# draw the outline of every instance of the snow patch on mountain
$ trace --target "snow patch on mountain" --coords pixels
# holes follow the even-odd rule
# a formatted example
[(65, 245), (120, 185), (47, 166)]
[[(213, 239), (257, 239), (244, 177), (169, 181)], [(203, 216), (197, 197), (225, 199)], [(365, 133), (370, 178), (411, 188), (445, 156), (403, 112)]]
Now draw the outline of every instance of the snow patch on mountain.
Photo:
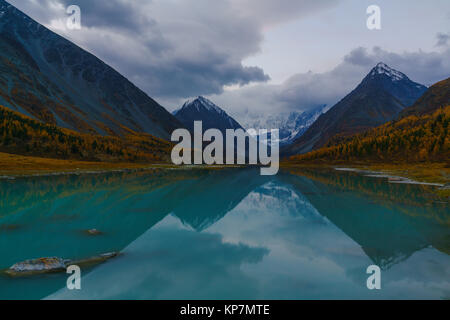
[(325, 104), (304, 112), (299, 112), (281, 113), (274, 115), (268, 115), (265, 119), (261, 118), (247, 122), (245, 128), (263, 129), (279, 129), (279, 141), (280, 145), (286, 145), (298, 138), (324, 113), (328, 111), (329, 108)]
[(210, 112), (215, 112), (220, 114), (224, 114), (225, 112), (211, 101), (207, 99), (202, 96), (197, 96), (199, 97), (189, 99), (184, 103), (182, 107), (172, 112), (173, 115), (175, 115), (181, 111), (181, 110), (190, 108), (194, 107), (197, 111), (201, 111), (202, 108)]
[(400, 81), (406, 79), (408, 79), (407, 76), (400, 72), (391, 68), (387, 65), (382, 62), (381, 62), (376, 65), (376, 66), (371, 72), (370, 76), (374, 76), (378, 74), (384, 74), (390, 78), (394, 81)]

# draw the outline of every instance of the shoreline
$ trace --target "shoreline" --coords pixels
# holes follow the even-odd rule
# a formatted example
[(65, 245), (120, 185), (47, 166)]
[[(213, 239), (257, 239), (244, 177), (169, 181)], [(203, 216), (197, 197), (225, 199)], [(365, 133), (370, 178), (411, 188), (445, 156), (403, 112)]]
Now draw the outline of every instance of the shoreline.
[(418, 181), (405, 177), (396, 175), (388, 174), (384, 172), (380, 171), (365, 170), (351, 167), (335, 167), (334, 169), (337, 171), (355, 172), (367, 177), (379, 178), (388, 179), (388, 183), (407, 184), (411, 184), (426, 185), (440, 187), (445, 187), (445, 184), (441, 183), (426, 182)]
[(239, 168), (243, 165), (190, 165), (180, 166), (168, 163), (138, 163), (116, 162), (93, 162), (85, 161), (56, 159), (37, 157), (16, 155), (14, 154), (0, 153), (0, 180), (13, 180), (23, 178), (44, 177), (70, 175), (95, 174), (101, 174), (134, 171), (143, 171), (156, 169), (177, 170), (190, 170), (194, 169), (215, 170), (219, 170), (227, 168)]
[[(145, 163), (95, 162), (72, 160), (65, 160), (26, 156), (4, 153), (0, 153), (0, 180), (12, 180), (18, 178), (86, 174), (102, 174), (114, 172), (122, 172), (138, 170), (166, 169), (175, 170), (206, 169), (212, 170), (241, 167), (243, 165), (219, 165), (179, 166), (168, 163)], [(385, 178), (390, 183), (428, 185), (438, 187), (450, 194), (450, 165), (443, 163), (419, 163), (415, 164), (393, 163), (345, 163), (340, 162), (332, 163), (317, 163), (285, 162), (281, 161), (280, 168), (328, 168), (340, 171), (351, 171), (375, 178)]]

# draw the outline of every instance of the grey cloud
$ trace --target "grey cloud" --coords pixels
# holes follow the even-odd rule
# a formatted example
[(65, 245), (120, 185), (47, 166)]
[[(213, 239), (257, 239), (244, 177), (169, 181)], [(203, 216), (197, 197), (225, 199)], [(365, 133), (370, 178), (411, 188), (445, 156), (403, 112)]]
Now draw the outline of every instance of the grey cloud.
[[(40, 0), (34, 1), (26, 0), (28, 1), (18, 0), (5, 0), (34, 19), (41, 23), (47, 23), (54, 18), (57, 13), (58, 9), (52, 4), (51, 0)], [(59, 15), (63, 12), (61, 9)]]
[(240, 12), (247, 17), (258, 21), (263, 24), (275, 24), (297, 18), (306, 16), (317, 11), (326, 9), (337, 5), (342, 0), (323, 0), (319, 1), (303, 0), (280, 0), (276, 1), (270, 0), (231, 0), (234, 6), (239, 7)]
[(211, 63), (201, 63), (187, 59), (174, 59), (170, 65), (160, 65), (148, 66), (144, 73), (136, 70), (135, 74), (139, 75), (141, 79), (145, 79), (143, 86), (152, 92), (157, 92), (159, 96), (167, 97), (174, 96), (188, 97), (203, 92), (203, 94), (215, 94), (223, 92), (223, 86), (235, 84), (242, 86), (255, 81), (263, 82), (269, 80), (269, 76), (265, 74), (261, 68), (255, 67), (246, 67), (239, 63), (234, 63), (226, 57), (222, 57), (218, 55), (204, 61), (210, 61)]
[(89, 27), (121, 28), (136, 32), (141, 30), (143, 26), (147, 26), (151, 28), (156, 22), (139, 10), (140, 6), (149, 1), (137, 0), (132, 1), (120, 0), (97, 1), (87, 0), (60, 0), (62, 4), (66, 7), (73, 4), (79, 5), (82, 11), (83, 24)]
[(195, 95), (222, 94), (224, 86), (233, 85), (243, 86), (253, 82), (266, 82), (269, 78), (262, 68), (255, 66), (244, 66), (242, 61), (261, 50), (260, 46), (263, 40), (263, 28), (267, 25), (306, 15), (336, 4), (338, 0), (282, 0), (277, 2), (266, 0), (195, 0), (179, 1), (149, 0), (109, 0), (105, 1), (79, 0), (9, 0), (13, 4), (40, 22), (49, 26), (56, 20), (66, 18), (65, 7), (72, 4), (79, 5), (82, 11), (82, 30), (75, 32), (56, 30), (61, 34), (94, 54), (117, 69), (150, 95), (159, 99), (171, 99), (184, 98)]
[(450, 37), (450, 33), (444, 34), (446, 33), (438, 33), (437, 36), (437, 40), (438, 40), (436, 44), (437, 47), (444, 47), (448, 46)]
[[(182, 44), (177, 45), (169, 38), (161, 37), (156, 33), (149, 33), (145, 36), (141, 35), (145, 39), (136, 44), (135, 39), (128, 38), (126, 34), (121, 36), (108, 34), (92, 37), (85, 35), (80, 40), (84, 47), (88, 47), (93, 53), (102, 58), (108, 63), (114, 66), (118, 66), (118, 70), (125, 75), (129, 75), (131, 80), (152, 96), (160, 98), (175, 97), (188, 97), (193, 95), (221, 93), (224, 85), (243, 85), (253, 82), (266, 82), (269, 78), (261, 68), (243, 66), (240, 60), (234, 57), (232, 53), (220, 52), (210, 45), (201, 46), (193, 48), (186, 44), (185, 51)], [(133, 50), (124, 50), (124, 48), (133, 48)]]
[[(448, 48), (441, 51), (426, 52), (421, 50), (412, 52), (395, 53), (387, 51), (379, 47), (374, 47), (370, 52), (366, 51), (363, 59), (367, 62), (366, 66), (375, 64), (381, 60), (393, 68), (398, 70), (404, 73), (414, 81), (421, 83), (428, 86), (433, 84), (438, 81), (449, 77), (450, 63), (450, 49)], [(350, 55), (346, 57), (345, 61), (349, 63), (355, 63), (356, 61)]]
[(344, 57), (344, 61), (350, 64), (355, 65), (363, 66), (372, 65), (374, 62), (373, 58), (369, 55), (367, 48), (361, 47), (360, 47), (353, 50), (347, 55)]
[(31, 16), (32, 18), (36, 19), (41, 23), (48, 24), (54, 19), (66, 17), (66, 8), (71, 5), (77, 5), (81, 8), (82, 14), (82, 21), (85, 26), (104, 26), (114, 28), (123, 28), (133, 30), (138, 30), (143, 23), (151, 23), (152, 19), (147, 19), (145, 15), (138, 10), (138, 6), (151, 1), (141, 0), (136, 0), (132, 1), (122, 0), (95, 1), (89, 0), (19, 0), (7, 0), (12, 4)]

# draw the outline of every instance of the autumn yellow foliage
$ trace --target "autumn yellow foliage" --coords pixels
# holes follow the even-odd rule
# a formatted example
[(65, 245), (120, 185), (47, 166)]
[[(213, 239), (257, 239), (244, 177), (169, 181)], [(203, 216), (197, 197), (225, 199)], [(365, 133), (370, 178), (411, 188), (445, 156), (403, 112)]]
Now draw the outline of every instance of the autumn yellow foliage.
[(381, 162), (448, 162), (450, 158), (450, 140), (448, 133), (450, 118), (450, 105), (435, 111), (433, 114), (420, 116), (412, 115), (399, 120), (390, 122), (361, 134), (355, 135), (351, 137), (340, 141), (336, 139), (323, 148), (303, 155), (294, 156), (289, 159), (293, 161), (363, 161), (367, 160)]
[(77, 132), (59, 127), (55, 125), (40, 122), (0, 105), (0, 152), (4, 152), (22, 155), (37, 156), (48, 158), (99, 161), (111, 161), (132, 162), (136, 161), (155, 162), (167, 161), (169, 155), (171, 144), (148, 134), (138, 133), (131, 131), (122, 137), (116, 136), (104, 136)]

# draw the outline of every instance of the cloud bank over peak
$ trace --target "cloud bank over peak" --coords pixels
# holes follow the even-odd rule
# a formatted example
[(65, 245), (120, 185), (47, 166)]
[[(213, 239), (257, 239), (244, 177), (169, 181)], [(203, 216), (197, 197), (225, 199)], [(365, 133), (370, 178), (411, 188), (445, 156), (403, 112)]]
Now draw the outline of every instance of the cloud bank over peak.
[[(449, 76), (450, 64), (450, 47), (445, 43), (440, 44), (441, 50), (437, 51), (427, 52), (420, 50), (412, 52), (408, 52), (398, 53), (390, 52), (379, 47), (373, 47), (371, 51), (361, 47), (356, 49), (351, 52), (344, 58), (344, 62), (352, 65), (361, 66), (375, 65), (377, 62), (382, 61), (396, 69), (405, 73), (412, 79), (425, 85), (429, 86), (440, 80), (447, 78)], [(440, 36), (438, 33), (438, 40)]]
[(438, 51), (427, 52), (420, 50), (412, 52), (397, 53), (388, 51), (376, 46), (370, 49), (362, 47), (358, 47), (350, 51), (335, 68), (327, 72), (321, 73), (308, 72), (295, 74), (283, 83), (278, 85), (266, 84), (257, 85), (236, 90), (227, 91), (219, 95), (209, 97), (219, 105), (226, 107), (228, 112), (245, 127), (253, 127), (264, 126), (264, 118), (266, 114), (297, 112), (307, 111), (318, 106), (326, 104), (331, 107), (355, 88), (375, 65), (381, 61), (393, 68), (404, 73), (413, 81), (429, 86), (450, 76), (450, 47), (446, 45), (441, 47)]

